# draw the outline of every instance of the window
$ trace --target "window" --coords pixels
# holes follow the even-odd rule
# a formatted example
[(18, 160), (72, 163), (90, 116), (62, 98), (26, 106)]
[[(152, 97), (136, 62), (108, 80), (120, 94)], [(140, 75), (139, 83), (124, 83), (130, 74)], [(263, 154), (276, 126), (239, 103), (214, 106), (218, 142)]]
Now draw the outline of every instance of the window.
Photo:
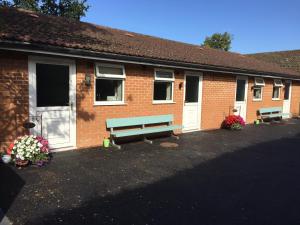
[(185, 85), (185, 103), (195, 103), (199, 101), (198, 97), (199, 91), (199, 76), (188, 75), (186, 76)]
[(262, 87), (258, 86), (254, 86), (253, 91), (253, 100), (260, 101), (258, 100), (262, 100)]
[(255, 78), (255, 84), (253, 85), (258, 86), (265, 86), (265, 83), (263, 78)]
[(172, 102), (173, 100), (173, 90), (174, 76), (174, 72), (170, 70), (155, 70), (154, 90), (154, 94), (153, 99), (154, 103), (161, 103)]
[(286, 81), (285, 83), (284, 92), (284, 100), (289, 100), (290, 99), (290, 95), (291, 83), (290, 81)]
[(246, 80), (244, 79), (237, 79), (236, 95), (236, 101), (245, 101), (245, 96)]
[(104, 105), (116, 104), (120, 104), (124, 103), (124, 89), (125, 71), (124, 67), (122, 65), (102, 64), (97, 64), (96, 67), (95, 91), (95, 104)]
[(281, 88), (283, 85), (281, 80), (274, 80), (273, 90), (272, 97), (273, 100), (279, 100), (280, 98), (280, 92)]
[(258, 101), (262, 100), (262, 96), (263, 86), (265, 86), (265, 83), (263, 78), (255, 78), (253, 90), (253, 99), (254, 101)]
[(64, 65), (60, 65), (44, 64), (36, 63), (36, 85), (37, 103), (37, 107), (63, 106), (69, 106), (69, 66)]

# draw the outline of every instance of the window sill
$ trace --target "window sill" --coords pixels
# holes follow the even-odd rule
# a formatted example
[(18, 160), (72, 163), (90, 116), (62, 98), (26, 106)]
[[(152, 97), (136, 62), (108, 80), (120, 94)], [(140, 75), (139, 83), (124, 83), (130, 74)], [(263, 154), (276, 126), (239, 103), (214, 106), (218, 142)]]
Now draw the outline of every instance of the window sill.
[(253, 99), (254, 102), (261, 102), (263, 100), (261, 99)]
[(154, 101), (151, 103), (155, 105), (158, 104), (174, 104), (177, 102), (171, 101)]
[(282, 99), (278, 98), (272, 98), (272, 101), (280, 101)]
[(128, 104), (124, 102), (123, 102), (94, 102), (94, 106), (114, 106), (121, 105), (119, 106), (126, 105)]

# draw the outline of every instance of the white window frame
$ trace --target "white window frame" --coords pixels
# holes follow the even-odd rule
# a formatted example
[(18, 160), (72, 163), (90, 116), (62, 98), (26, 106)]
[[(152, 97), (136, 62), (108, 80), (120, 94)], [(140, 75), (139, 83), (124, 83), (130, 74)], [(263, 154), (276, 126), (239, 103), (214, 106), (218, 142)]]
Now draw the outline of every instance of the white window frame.
[[(278, 79), (275, 79), (274, 82), (274, 86), (277, 87), (283, 87), (283, 83), (282, 80)], [(277, 82), (277, 83), (276, 84), (276, 82)], [(278, 83), (279, 83), (279, 84), (278, 85)]]
[[(254, 86), (253, 89), (253, 101), (262, 101), (263, 97), (263, 86)], [(260, 98), (256, 98), (254, 95), (254, 89), (260, 89), (261, 91), (261, 97)]]
[[(174, 85), (175, 79), (174, 70), (165, 69), (155, 68), (154, 71), (153, 91), (152, 97), (153, 101), (152, 100), (153, 104), (164, 104), (175, 103), (174, 100)], [(171, 89), (172, 87), (171, 94), (171, 100), (154, 100), (154, 88), (155, 82), (171, 82)], [(156, 76), (157, 71), (160, 71), (171, 72), (173, 76), (171, 77), (173, 78), (161, 78)]]
[[(259, 86), (265, 86), (265, 83), (263, 78), (255, 78), (254, 86), (258, 87)], [(263, 82), (260, 82), (261, 81)]]
[[(262, 101), (263, 97), (263, 88), (265, 85), (264, 79), (259, 77), (255, 77), (254, 80), (253, 92), (253, 96), (252, 96), (253, 101)], [(254, 89), (260, 89), (261, 93), (261, 97), (260, 98), (256, 98), (254, 95)]]
[[(272, 100), (281, 100), (281, 89), (283, 86), (282, 80), (278, 79), (275, 79), (274, 82), (272, 90)], [(278, 98), (273, 98), (274, 88), (274, 87), (279, 89)], [(279, 83), (276, 83), (277, 82)]]
[[(95, 66), (96, 67), (95, 71), (96, 71), (94, 83), (94, 105), (123, 105), (125, 104), (124, 100), (125, 90), (125, 80), (126, 76), (125, 69), (124, 65), (113, 64), (101, 63), (96, 63)], [(96, 101), (96, 81), (97, 79), (110, 80), (121, 80), (122, 82), (122, 97), (121, 101)], [(114, 68), (121, 68), (123, 71), (123, 75), (104, 74), (101, 74), (99, 71), (99, 66), (109, 67)]]

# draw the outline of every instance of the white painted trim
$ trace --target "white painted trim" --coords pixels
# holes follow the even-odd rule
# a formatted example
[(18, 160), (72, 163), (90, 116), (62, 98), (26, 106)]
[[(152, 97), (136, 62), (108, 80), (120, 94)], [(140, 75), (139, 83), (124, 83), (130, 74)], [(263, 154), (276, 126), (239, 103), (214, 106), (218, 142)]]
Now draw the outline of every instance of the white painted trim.
[(284, 99), (284, 95), (283, 98), (283, 110), (284, 108), (285, 103), (287, 103), (288, 101), (289, 107), (289, 116), (286, 118), (289, 118), (291, 114), (291, 107), (292, 103), (291, 105), (292, 95), (292, 81), (290, 80), (285, 80), (285, 83), (290, 83), (289, 95), (289, 99), (287, 100)]
[[(69, 147), (76, 148), (76, 117), (77, 113), (76, 106), (76, 65), (74, 60), (60, 58), (29, 56), (28, 59), (29, 84), (29, 115), (34, 116), (37, 114), (36, 90), (36, 64), (39, 63), (43, 64), (64, 65), (69, 66), (69, 77), (70, 75), (69, 86), (70, 100), (73, 104), (73, 106), (70, 115), (71, 128), (70, 131), (71, 146)], [(44, 110), (49, 107), (39, 107), (39, 109)], [(58, 109), (63, 107), (51, 107)]]
[(94, 101), (94, 106), (107, 106), (122, 105), (127, 105), (125, 102), (121, 101), (96, 101), (95, 103)]
[[(122, 79), (126, 78), (126, 74), (124, 65), (118, 64), (101, 63), (95, 63), (96, 71), (96, 77), (99, 78), (117, 78)], [(99, 70), (99, 66), (114, 68), (117, 68), (122, 69), (123, 73), (123, 75), (104, 74), (100, 74)]]
[[(124, 98), (125, 100), (125, 78), (107, 77), (94, 77), (94, 87), (93, 85), (94, 91), (94, 106), (109, 105), (124, 105), (126, 104)], [(120, 101), (96, 101), (96, 79), (111, 80), (118, 80), (122, 81), (122, 100)]]
[[(166, 69), (159, 68), (155, 68), (154, 71), (154, 79), (158, 81), (175, 81), (174, 72), (174, 70)], [(172, 74), (172, 78), (160, 78), (156, 76), (156, 75), (158, 71), (167, 72), (173, 73)]]
[[(254, 77), (254, 86), (258, 86), (256, 87), (261, 86), (265, 86), (265, 83), (263, 78), (259, 77)], [(262, 83), (256, 82), (259, 80), (257, 79), (262, 79)]]
[[(185, 130), (183, 126), (182, 132), (185, 133), (191, 132), (198, 131), (202, 129), (202, 102), (203, 84), (203, 73), (196, 72), (192, 71), (185, 71), (184, 77), (184, 81), (183, 88), (184, 86), (183, 97), (183, 102), (182, 117), (182, 121), (183, 123), (184, 109), (185, 101), (186, 83), (186, 76), (199, 76), (198, 93), (198, 108), (199, 112), (198, 116), (198, 125), (197, 129)], [(181, 125), (184, 126), (184, 124)]]
[[(261, 86), (253, 86), (252, 100), (256, 102), (262, 101), (263, 100), (263, 96), (264, 86), (260, 85)], [(261, 98), (255, 98), (254, 95), (254, 89), (256, 88), (260, 88), (261, 90)]]
[(246, 76), (236, 76), (235, 92), (234, 101), (235, 101), (234, 104), (234, 109), (236, 104), (236, 103), (243, 102), (241, 101), (236, 101), (237, 84), (237, 80), (244, 80), (246, 81), (245, 88), (245, 100), (243, 101), (245, 105), (245, 117), (243, 117), (243, 118), (246, 123), (247, 119), (247, 110), (248, 106), (247, 108), (248, 100), (248, 77)]
[(151, 104), (176, 104), (176, 102), (167, 100), (156, 100), (151, 102), (153, 103)]
[[(63, 57), (67, 57), (85, 59), (89, 59), (99, 61), (113, 62), (124, 63), (129, 63), (141, 65), (155, 66), (157, 67), (174, 68), (190, 70), (206, 72), (213, 72), (231, 74), (246, 76), (266, 77), (267, 78), (287, 79), (287, 77), (282, 76), (260, 75), (254, 73), (244, 72), (238, 72), (228, 71), (220, 69), (221, 70), (215, 69), (204, 69), (192, 67), (184, 66), (175, 66), (167, 65), (156, 63), (152, 63), (142, 62), (130, 60), (126, 60), (110, 59), (101, 57), (81, 56), (83, 55), (73, 54), (59, 53), (47, 51), (35, 50), (16, 48), (0, 47), (0, 49), (5, 50), (17, 51), (22, 52), (41, 54), (57, 56)], [(288, 79), (300, 81), (300, 79), (290, 78), (288, 78)]]
[[(152, 103), (155, 104), (166, 104), (175, 103), (174, 100), (174, 91), (175, 75), (173, 70), (160, 69), (155, 68), (154, 71), (154, 78), (152, 88)], [(172, 87), (171, 94), (171, 100), (154, 100), (154, 88), (155, 82), (167, 82), (171, 83)], [(156, 72), (157, 70), (164, 71), (172, 72), (173, 74), (173, 79), (163, 78), (156, 78)]]
[[(272, 99), (273, 101), (277, 101), (281, 100), (281, 98), (282, 86), (274, 86), (273, 84), (272, 93)], [(274, 88), (279, 88), (279, 92), (278, 90), (279, 95), (278, 98), (273, 98)]]

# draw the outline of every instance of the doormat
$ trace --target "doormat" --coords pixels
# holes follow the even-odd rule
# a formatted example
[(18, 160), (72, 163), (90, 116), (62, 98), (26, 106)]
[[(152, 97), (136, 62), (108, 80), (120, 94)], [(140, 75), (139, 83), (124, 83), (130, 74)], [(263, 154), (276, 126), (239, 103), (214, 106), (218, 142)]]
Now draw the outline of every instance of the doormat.
[(162, 147), (167, 148), (174, 148), (178, 147), (178, 144), (177, 143), (167, 142), (163, 142), (159, 145)]

